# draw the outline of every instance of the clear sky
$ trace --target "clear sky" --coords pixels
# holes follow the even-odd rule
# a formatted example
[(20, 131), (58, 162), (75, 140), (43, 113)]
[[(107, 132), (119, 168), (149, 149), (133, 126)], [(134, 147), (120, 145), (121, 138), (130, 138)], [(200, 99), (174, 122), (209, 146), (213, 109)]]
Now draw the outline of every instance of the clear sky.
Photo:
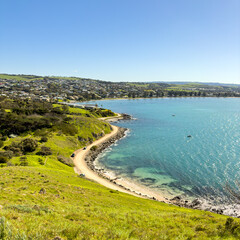
[(68, 76), (77, 76), (112, 81), (190, 81), (240, 83), (240, 0), (37, 0), (0, 0), (0, 73)]

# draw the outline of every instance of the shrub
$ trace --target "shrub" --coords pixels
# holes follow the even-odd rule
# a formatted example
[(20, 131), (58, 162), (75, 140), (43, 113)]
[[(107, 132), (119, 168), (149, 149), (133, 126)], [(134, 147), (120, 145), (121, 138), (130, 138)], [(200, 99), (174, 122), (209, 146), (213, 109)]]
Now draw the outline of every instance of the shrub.
[(49, 139), (45, 136), (41, 137), (40, 141), (41, 143), (49, 141), (47, 140)]
[(11, 151), (2, 151), (1, 153), (0, 151), (0, 156), (7, 157), (5, 158), (11, 159), (13, 156), (13, 152)]
[(59, 162), (60, 161), (62, 163), (71, 167), (75, 166), (74, 165), (71, 159), (67, 157), (65, 157), (61, 155), (60, 154), (57, 158)]
[(98, 147), (95, 145), (90, 148), (91, 151), (95, 151)]
[(11, 145), (6, 146), (2, 149), (6, 150), (6, 152), (11, 152), (12, 154), (11, 158), (13, 155), (19, 156), (22, 152), (20, 144), (16, 142), (12, 142)]
[(1, 139), (0, 141), (0, 148), (2, 148), (4, 144), (4, 143)]
[(18, 165), (23, 166), (28, 166), (27, 156), (26, 158), (26, 156), (22, 156), (21, 158), (20, 156), (20, 164)]
[(15, 164), (14, 164), (10, 161), (8, 161), (7, 164), (8, 167), (13, 166), (15, 166)]
[(7, 163), (8, 159), (7, 157), (1, 156), (0, 157), (0, 163)]
[(42, 158), (38, 158), (38, 161), (40, 165), (44, 165), (44, 162)]
[(35, 151), (38, 145), (36, 140), (29, 138), (25, 138), (27, 139), (22, 140), (20, 144), (21, 148), (21, 149), (24, 153), (31, 152)]
[(34, 132), (34, 136), (39, 136), (43, 137), (47, 135), (49, 131), (47, 129), (43, 128), (44, 129), (38, 129)]
[(63, 123), (59, 125), (58, 128), (63, 134), (73, 136), (78, 132), (78, 129), (73, 124), (69, 124)]
[(81, 142), (86, 142), (88, 140), (80, 136), (78, 136), (78, 140)]
[(42, 146), (40, 151), (36, 153), (38, 154), (37, 155), (47, 156), (48, 155), (52, 155), (52, 152), (50, 148), (45, 146)]
[(7, 140), (7, 136), (2, 136), (1, 139), (2, 141), (6, 141)]

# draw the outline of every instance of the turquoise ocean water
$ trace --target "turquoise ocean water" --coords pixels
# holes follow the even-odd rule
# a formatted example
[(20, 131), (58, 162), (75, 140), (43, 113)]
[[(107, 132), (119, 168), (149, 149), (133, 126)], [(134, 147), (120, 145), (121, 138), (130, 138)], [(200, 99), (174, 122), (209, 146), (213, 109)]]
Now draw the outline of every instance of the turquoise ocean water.
[[(166, 98), (163, 99), (110, 100), (93, 102), (103, 107), (121, 113), (127, 113), (133, 116), (137, 120), (119, 122), (115, 124), (122, 127), (130, 128), (130, 132), (127, 137), (121, 140), (100, 156), (99, 163), (113, 171), (119, 176), (126, 177), (155, 190), (159, 191), (169, 197), (170, 196), (182, 195), (186, 197), (200, 197), (224, 203), (230, 201), (230, 199), (225, 188), (227, 182), (236, 188), (235, 180), (240, 180), (240, 99), (234, 98)], [(188, 135), (192, 135), (189, 139)]]

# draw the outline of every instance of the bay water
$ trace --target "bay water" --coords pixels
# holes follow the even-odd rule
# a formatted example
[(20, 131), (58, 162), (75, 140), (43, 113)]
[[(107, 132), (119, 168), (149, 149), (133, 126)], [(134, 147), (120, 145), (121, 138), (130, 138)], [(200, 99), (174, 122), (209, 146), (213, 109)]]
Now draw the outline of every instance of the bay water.
[(237, 186), (236, 181), (240, 180), (240, 99), (236, 98), (160, 98), (154, 99), (110, 100), (95, 101), (90, 103), (96, 103), (101, 107), (110, 109), (115, 112), (131, 114), (136, 120), (124, 121), (114, 124), (131, 129), (127, 136), (109, 149), (100, 155), (98, 160), (99, 164), (112, 171), (118, 176), (124, 177), (160, 192), (160, 193), (169, 198), (179, 195), (191, 198), (202, 198), (214, 201), (215, 203), (228, 203), (233, 200), (226, 189), (226, 184), (230, 185), (237, 190)]

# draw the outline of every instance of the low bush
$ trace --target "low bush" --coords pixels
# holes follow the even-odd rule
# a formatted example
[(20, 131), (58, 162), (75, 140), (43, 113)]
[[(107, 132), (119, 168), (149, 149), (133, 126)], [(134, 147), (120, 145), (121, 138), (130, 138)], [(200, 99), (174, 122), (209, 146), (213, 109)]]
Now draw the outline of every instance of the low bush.
[(0, 151), (0, 156), (7, 157), (5, 158), (11, 159), (13, 156), (13, 152), (11, 151), (2, 151), (1, 153)]
[(90, 150), (93, 151), (97, 150), (98, 147), (95, 145), (91, 147)]
[(3, 149), (7, 151), (12, 153), (12, 157), (13, 155), (18, 156), (22, 153), (21, 146), (18, 142), (12, 142), (11, 145), (4, 146), (4, 147)]
[(27, 139), (22, 140), (19, 145), (20, 145), (21, 149), (23, 153), (31, 152), (35, 151), (38, 145), (36, 140), (29, 138), (25, 138)]
[(40, 165), (44, 165), (44, 162), (42, 158), (38, 158), (38, 161)]
[(22, 156), (21, 158), (20, 156), (20, 164), (18, 165), (23, 166), (28, 166), (27, 156), (26, 158), (26, 156)]
[(14, 164), (10, 161), (8, 161), (7, 164), (8, 167), (13, 166), (15, 166), (15, 164)]
[(0, 156), (0, 163), (7, 163), (8, 162), (8, 158), (3, 156)]
[(7, 136), (2, 136), (1, 139), (2, 141), (6, 141), (7, 140)]
[(77, 126), (75, 126), (71, 124), (62, 124), (62, 125), (60, 130), (66, 135), (74, 136), (78, 131), (76, 127)]
[(41, 137), (40, 141), (41, 143), (49, 141), (47, 140), (49, 139), (45, 136)]
[(62, 156), (63, 155), (60, 155), (57, 157), (58, 161), (59, 161), (64, 164), (69, 166), (72, 167), (74, 166), (73, 162), (70, 158)]
[(42, 146), (40, 151), (35, 154), (45, 156), (52, 155), (52, 153), (51, 148), (44, 146)]

